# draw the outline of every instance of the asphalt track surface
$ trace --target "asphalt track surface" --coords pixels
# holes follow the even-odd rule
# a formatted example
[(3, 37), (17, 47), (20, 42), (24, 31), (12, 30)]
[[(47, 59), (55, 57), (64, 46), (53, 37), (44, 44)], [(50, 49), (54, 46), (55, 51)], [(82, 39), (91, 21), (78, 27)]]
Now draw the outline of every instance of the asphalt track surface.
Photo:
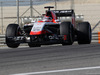
[(9, 48), (0, 48), (0, 75), (100, 75), (100, 44), (81, 45), (73, 44), (75, 45), (67, 46), (56, 45), (54, 46), (48, 46), (33, 48), (25, 47), (13, 49)]

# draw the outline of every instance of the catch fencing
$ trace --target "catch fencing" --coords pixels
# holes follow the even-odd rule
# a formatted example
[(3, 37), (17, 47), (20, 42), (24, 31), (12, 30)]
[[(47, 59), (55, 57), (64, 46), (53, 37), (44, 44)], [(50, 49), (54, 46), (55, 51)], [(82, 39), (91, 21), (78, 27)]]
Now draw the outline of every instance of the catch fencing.
[[(93, 32), (97, 32), (100, 31), (100, 0), (13, 0), (6, 1), (2, 0), (1, 2), (0, 0), (0, 34), (5, 34), (6, 28), (8, 24), (13, 23), (18, 23), (18, 21), (21, 26), (22, 24), (22, 18), (25, 17), (34, 18), (32, 17), (42, 16), (40, 15), (45, 14), (45, 10), (47, 10), (43, 8), (46, 6), (53, 6), (55, 7), (54, 10), (59, 10), (74, 9), (76, 14), (80, 15), (84, 15), (84, 21), (89, 21), (91, 24), (91, 26), (93, 30)], [(19, 3), (17, 2), (19, 1)]]

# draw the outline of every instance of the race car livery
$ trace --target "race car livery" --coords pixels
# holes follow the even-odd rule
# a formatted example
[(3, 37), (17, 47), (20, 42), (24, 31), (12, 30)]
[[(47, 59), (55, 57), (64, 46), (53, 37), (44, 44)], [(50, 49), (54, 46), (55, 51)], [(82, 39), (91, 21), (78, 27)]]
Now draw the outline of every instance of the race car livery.
[[(51, 44), (57, 44), (68, 45), (72, 45), (74, 41), (78, 41), (78, 44), (90, 44), (91, 42), (91, 26), (89, 22), (82, 22), (76, 23), (75, 17), (75, 13), (74, 10), (50, 10), (50, 8), (54, 8), (52, 6), (48, 6), (44, 8), (48, 8), (48, 10), (46, 10), (46, 14), (41, 17), (43, 17), (42, 20), (37, 21), (33, 23), (27, 24), (26, 24), (22, 27), (21, 27), (17, 24), (9, 24), (6, 30), (6, 42), (7, 46), (13, 48), (17, 48), (20, 44), (21, 43), (28, 43), (29, 47), (41, 47), (39, 46), (46, 44), (44, 45)], [(64, 21), (63, 21), (59, 18), (63, 18), (61, 17), (70, 18), (70, 20), (64, 19)]]

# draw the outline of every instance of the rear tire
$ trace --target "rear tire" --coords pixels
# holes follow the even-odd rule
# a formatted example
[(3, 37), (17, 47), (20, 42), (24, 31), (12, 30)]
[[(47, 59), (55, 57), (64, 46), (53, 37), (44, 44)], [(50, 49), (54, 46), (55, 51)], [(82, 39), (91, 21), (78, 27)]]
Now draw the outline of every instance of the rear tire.
[(15, 48), (17, 48), (20, 44), (21, 43), (16, 43), (10, 39), (9, 38), (9, 37), (13, 37), (18, 36), (19, 25), (17, 24), (9, 24), (6, 30), (6, 34), (5, 37), (6, 35), (6, 40), (5, 40), (8, 47)]
[(90, 26), (89, 22), (83, 22), (78, 24), (77, 33), (78, 40), (78, 44), (90, 44), (91, 42), (91, 24)]
[(73, 24), (72, 26), (71, 22), (62, 22), (60, 26), (60, 35), (66, 35), (66, 40), (63, 40), (62, 45), (72, 45), (74, 40), (74, 33)]

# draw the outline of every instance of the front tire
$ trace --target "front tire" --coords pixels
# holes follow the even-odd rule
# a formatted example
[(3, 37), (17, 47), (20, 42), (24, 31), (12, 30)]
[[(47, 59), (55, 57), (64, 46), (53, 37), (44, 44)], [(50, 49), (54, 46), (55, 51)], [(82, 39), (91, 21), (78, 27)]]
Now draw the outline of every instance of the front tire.
[(63, 40), (62, 45), (72, 45), (74, 41), (74, 33), (73, 24), (72, 26), (71, 22), (62, 22), (60, 26), (60, 35), (65, 35), (66, 36), (66, 40)]
[(78, 24), (77, 32), (78, 44), (90, 44), (91, 42), (91, 27), (89, 23), (90, 22), (83, 22)]
[(6, 40), (5, 40), (8, 47), (15, 48), (17, 48), (20, 44), (21, 43), (17, 43), (11, 40), (9, 37), (13, 38), (14, 37), (18, 36), (19, 26), (18, 24), (9, 24), (6, 30), (6, 34), (5, 37), (6, 35)]

